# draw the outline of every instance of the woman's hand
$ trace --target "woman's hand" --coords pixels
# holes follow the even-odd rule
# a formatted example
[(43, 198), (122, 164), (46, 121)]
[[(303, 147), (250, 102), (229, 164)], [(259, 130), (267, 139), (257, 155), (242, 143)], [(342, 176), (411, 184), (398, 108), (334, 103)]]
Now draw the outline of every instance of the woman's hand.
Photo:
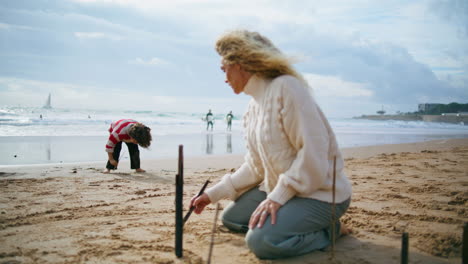
[(276, 224), (276, 216), (279, 209), (282, 205), (269, 199), (267, 199), (260, 203), (256, 209), (252, 214), (250, 218), (249, 225), (249, 229), (254, 229), (256, 225), (260, 229), (264, 224), (268, 215), (271, 215), (271, 223), (272, 225)]
[(198, 197), (196, 196), (195, 196), (191, 199), (190, 206), (189, 208), (193, 206), (195, 206), (194, 212), (197, 214), (200, 214), (204, 209), (207, 205), (211, 203), (211, 201), (207, 194), (205, 193), (204, 193)]

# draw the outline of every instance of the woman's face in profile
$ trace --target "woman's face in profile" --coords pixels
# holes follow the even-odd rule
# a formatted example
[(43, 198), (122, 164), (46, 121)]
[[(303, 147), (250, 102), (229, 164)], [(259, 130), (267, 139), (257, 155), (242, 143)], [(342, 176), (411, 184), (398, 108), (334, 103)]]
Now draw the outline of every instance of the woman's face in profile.
[(246, 82), (244, 75), (242, 74), (242, 70), (239, 64), (228, 64), (223, 61), (221, 63), (221, 70), (226, 73), (226, 78), (225, 82), (229, 84), (233, 90), (235, 94), (240, 94), (244, 89)]

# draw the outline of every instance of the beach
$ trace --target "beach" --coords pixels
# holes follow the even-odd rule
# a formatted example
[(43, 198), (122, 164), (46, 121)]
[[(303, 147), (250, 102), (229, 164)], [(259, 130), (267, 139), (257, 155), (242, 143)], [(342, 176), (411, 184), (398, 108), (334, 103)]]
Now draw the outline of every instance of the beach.
[[(175, 176), (177, 169), (177, 158), (142, 160), (142, 166), (148, 172), (138, 174), (130, 169), (127, 161), (122, 161), (116, 173), (102, 174), (103, 162), (10, 166), (0, 167), (0, 263), (206, 263), (209, 249), (216, 205), (209, 205), (202, 215), (191, 215), (184, 228), (183, 258), (177, 258), (174, 253), (175, 191)], [(341, 221), (353, 230), (352, 234), (339, 238), (332, 261), (330, 248), (289, 259), (270, 261), (257, 259), (245, 246), (244, 235), (229, 232), (217, 219), (211, 263), (399, 263), (402, 232), (409, 232), (409, 263), (460, 263), (463, 224), (468, 221), (468, 138), (399, 144), (346, 148), (342, 150), (345, 157), (345, 170), (353, 185), (352, 204)], [(244, 160), (241, 154), (186, 157), (184, 175), (184, 206), (186, 211), (191, 197), (195, 195), (207, 179), (215, 183), (225, 174), (235, 171)], [(219, 207), (224, 208), (230, 201), (222, 200)]]

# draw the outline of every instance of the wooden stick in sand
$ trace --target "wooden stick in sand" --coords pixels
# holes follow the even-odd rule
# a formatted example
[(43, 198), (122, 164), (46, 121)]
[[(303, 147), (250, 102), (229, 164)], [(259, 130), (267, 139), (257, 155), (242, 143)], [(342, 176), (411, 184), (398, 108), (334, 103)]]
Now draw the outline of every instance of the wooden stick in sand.
[(335, 252), (336, 228), (336, 219), (335, 204), (335, 200), (336, 180), (336, 156), (334, 156), (333, 171), (333, 175), (332, 194), (332, 217), (331, 222), (332, 220), (331, 227), (332, 234), (331, 237), (331, 259), (333, 260), (335, 257)]
[(462, 250), (462, 263), (464, 264), (468, 264), (468, 222), (465, 222), (464, 225), (463, 233)]
[(402, 235), (402, 240), (401, 257), (401, 264), (408, 264), (408, 254), (409, 240), (409, 236), (407, 232), (404, 232)]
[(176, 184), (175, 213), (176, 211), (175, 218), (175, 253), (178, 258), (181, 258), (183, 255), (183, 145), (179, 145), (178, 173), (176, 176)]
[(216, 208), (215, 216), (212, 230), (211, 239), (209, 250), (208, 258), (207, 260), (207, 264), (209, 264), (211, 263), (211, 259), (214, 243), (214, 238), (216, 231), (216, 225), (218, 216), (219, 208), (219, 203), (217, 203)]

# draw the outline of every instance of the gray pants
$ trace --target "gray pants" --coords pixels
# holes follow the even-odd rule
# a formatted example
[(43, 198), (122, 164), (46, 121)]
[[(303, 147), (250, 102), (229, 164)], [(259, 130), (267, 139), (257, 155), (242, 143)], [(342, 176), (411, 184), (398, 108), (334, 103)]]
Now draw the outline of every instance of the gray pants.
[[(266, 199), (266, 193), (255, 188), (253, 188), (241, 196), (235, 201), (228, 205), (223, 212), (222, 220), (224, 225), (231, 230), (237, 232), (248, 232), (245, 239), (248, 247), (258, 258), (265, 259), (275, 259), (296, 256), (308, 253), (315, 250), (323, 249), (330, 245), (331, 241), (331, 220), (332, 204), (312, 199), (306, 198), (294, 197), (281, 207), (277, 214), (277, 221), (275, 225), (271, 225), (271, 219), (270, 215), (262, 228), (248, 229), (248, 224), (250, 217), (253, 212), (262, 201)], [(346, 211), (350, 203), (350, 198), (342, 203), (336, 204), (335, 210), (336, 214), (336, 219), (339, 219)], [(337, 220), (335, 224), (336, 236), (334, 237), (339, 238), (340, 223)]]

